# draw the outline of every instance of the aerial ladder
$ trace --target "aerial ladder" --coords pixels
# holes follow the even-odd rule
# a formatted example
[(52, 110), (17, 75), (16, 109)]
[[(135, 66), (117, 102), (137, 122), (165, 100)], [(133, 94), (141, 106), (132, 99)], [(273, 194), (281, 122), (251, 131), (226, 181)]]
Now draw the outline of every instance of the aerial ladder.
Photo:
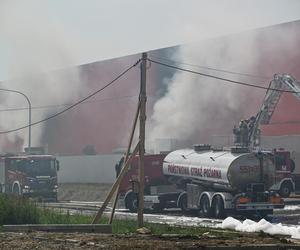
[[(260, 109), (256, 116), (251, 118), (245, 123), (246, 129), (234, 129), (234, 134), (242, 139), (238, 140), (238, 144), (249, 147), (253, 149), (260, 147), (260, 126), (261, 124), (265, 125), (269, 123), (275, 110), (278, 103), (283, 92), (289, 92), (295, 96), (296, 98), (300, 99), (300, 84), (295, 78), (288, 74), (275, 74), (273, 80), (271, 81), (267, 91)], [(246, 133), (245, 137), (242, 133)]]

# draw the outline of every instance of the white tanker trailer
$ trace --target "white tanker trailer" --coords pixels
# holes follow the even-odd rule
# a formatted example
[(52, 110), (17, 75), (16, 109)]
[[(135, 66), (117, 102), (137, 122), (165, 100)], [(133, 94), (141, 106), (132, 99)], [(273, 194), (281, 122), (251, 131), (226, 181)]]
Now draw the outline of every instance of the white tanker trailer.
[(270, 159), (263, 158), (263, 169), (260, 168), (260, 160), (255, 153), (241, 152), (243, 153), (235, 153), (230, 150), (226, 151), (201, 150), (197, 151), (190, 149), (184, 149), (171, 152), (164, 158), (163, 171), (164, 175), (179, 177), (180, 180), (191, 180), (196, 183), (201, 183), (202, 186), (211, 188), (216, 191), (245, 192), (248, 184), (264, 182), (264, 184), (268, 184), (266, 188), (270, 187), (274, 178), (275, 166)]
[(220, 218), (225, 217), (228, 212), (244, 214), (257, 214), (261, 216), (272, 214), (274, 208), (284, 208), (283, 200), (275, 191), (267, 191), (274, 183), (275, 166), (269, 153), (251, 153), (242, 148), (233, 148), (226, 150), (211, 150), (208, 145), (198, 145), (191, 149), (186, 149), (174, 151), (170, 153), (165, 157), (163, 165), (163, 173), (167, 178), (169, 182), (176, 186), (176, 191), (165, 192), (160, 194), (145, 195), (145, 204), (156, 207), (165, 208), (165, 204), (173, 203), (184, 211), (201, 210), (205, 217), (211, 217)]

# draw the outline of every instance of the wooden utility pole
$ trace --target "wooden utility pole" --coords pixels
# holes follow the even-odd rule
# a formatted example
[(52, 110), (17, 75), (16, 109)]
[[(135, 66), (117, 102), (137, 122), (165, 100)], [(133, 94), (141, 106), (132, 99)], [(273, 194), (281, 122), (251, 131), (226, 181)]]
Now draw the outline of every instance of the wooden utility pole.
[[(140, 111), (140, 102), (138, 102), (137, 109), (134, 120), (130, 136), (126, 153), (125, 158), (121, 167), (122, 170), (126, 161), (127, 161), (130, 154), (130, 152), (134, 135), (136, 126)], [(119, 193), (119, 186), (118, 186), (113, 203), (111, 215), (109, 220), (109, 224), (112, 224), (115, 211), (118, 199)]]
[(126, 173), (134, 156), (136, 155), (139, 150), (139, 143), (138, 143), (132, 153), (129, 157), (118, 176), (115, 182), (111, 188), (106, 198), (101, 207), (94, 218), (92, 222), (92, 224), (94, 224), (98, 223), (104, 211), (112, 197), (119, 185), (122, 179)]
[(141, 71), (140, 94), (139, 98), (140, 106), (140, 114), (139, 118), (140, 123), (139, 140), (139, 184), (138, 207), (138, 226), (142, 228), (144, 224), (143, 220), (144, 198), (144, 164), (145, 142), (145, 132), (146, 110), (146, 77), (147, 57), (147, 53), (142, 53)]
[[(127, 171), (134, 156), (139, 152), (139, 176), (138, 211), (138, 227), (143, 227), (144, 194), (144, 164), (145, 142), (145, 132), (146, 110), (146, 99), (147, 101), (146, 92), (146, 77), (147, 57), (147, 53), (142, 53), (141, 68), (140, 89), (139, 100), (137, 110), (133, 125), (125, 158), (124, 162), (118, 177), (113, 185), (110, 190), (106, 198), (101, 207), (94, 218), (92, 224), (98, 223), (104, 211), (112, 197), (116, 193), (115, 201), (114, 199), (113, 203), (113, 207), (111, 215), (109, 221), (110, 225), (112, 223), (117, 201), (118, 197), (118, 190), (122, 179), (125, 175)], [(138, 115), (139, 117), (140, 130), (139, 133), (139, 140), (131, 155), (130, 150), (136, 126)]]

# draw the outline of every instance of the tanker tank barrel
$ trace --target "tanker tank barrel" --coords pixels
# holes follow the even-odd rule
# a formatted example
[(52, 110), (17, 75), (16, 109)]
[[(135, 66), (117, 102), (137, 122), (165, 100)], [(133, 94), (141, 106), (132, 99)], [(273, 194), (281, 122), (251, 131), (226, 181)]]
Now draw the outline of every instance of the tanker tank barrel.
[[(271, 163), (266, 170), (261, 170), (261, 161), (257, 154), (249, 151), (248, 147), (232, 147), (230, 151), (220, 151), (206, 150), (199, 153), (192, 149), (177, 150), (170, 153), (166, 156), (163, 165), (163, 173), (167, 176), (172, 176), (193, 181), (196, 181), (200, 183), (209, 183), (213, 186), (218, 187), (219, 191), (223, 187), (224, 190), (236, 190), (245, 191), (248, 183), (261, 183), (261, 174), (272, 173), (276, 167)], [(183, 159), (183, 155), (186, 157)]]

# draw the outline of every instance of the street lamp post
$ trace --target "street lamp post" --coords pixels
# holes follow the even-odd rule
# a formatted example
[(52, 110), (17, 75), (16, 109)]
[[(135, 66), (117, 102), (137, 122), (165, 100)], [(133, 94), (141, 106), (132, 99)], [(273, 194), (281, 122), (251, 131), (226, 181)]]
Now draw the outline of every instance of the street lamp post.
[(0, 88), (0, 91), (3, 91), (16, 93), (21, 95), (25, 98), (28, 103), (29, 111), (29, 123), (28, 127), (29, 131), (28, 146), (28, 151), (30, 154), (31, 150), (31, 103), (28, 97), (28, 96), (21, 92), (16, 90), (6, 89), (4, 89)]

